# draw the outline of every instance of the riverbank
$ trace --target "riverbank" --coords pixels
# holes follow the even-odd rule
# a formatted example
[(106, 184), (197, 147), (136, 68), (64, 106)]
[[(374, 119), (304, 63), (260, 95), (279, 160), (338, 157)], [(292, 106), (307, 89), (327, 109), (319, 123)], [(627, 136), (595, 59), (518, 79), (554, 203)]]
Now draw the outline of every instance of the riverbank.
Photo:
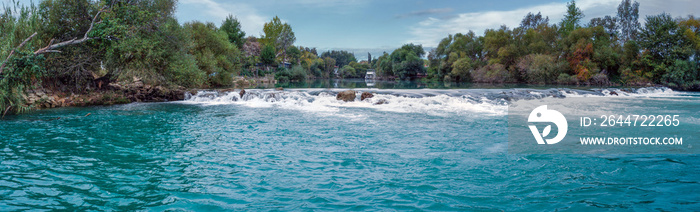
[[(185, 100), (186, 93), (195, 94), (202, 88), (187, 88), (180, 86), (171, 87), (145, 84), (141, 79), (135, 78), (129, 82), (114, 82), (96, 89), (81, 93), (60, 91), (44, 88), (39, 88), (28, 90), (24, 93), (25, 105), (34, 108), (40, 109), (66, 107), (77, 107), (106, 105), (125, 104), (135, 102), (161, 102)], [(256, 78), (238, 77), (234, 78), (232, 88), (220, 88), (214, 90), (229, 91), (233, 88), (248, 88), (252, 87), (273, 88), (277, 82), (272, 75), (268, 76)]]

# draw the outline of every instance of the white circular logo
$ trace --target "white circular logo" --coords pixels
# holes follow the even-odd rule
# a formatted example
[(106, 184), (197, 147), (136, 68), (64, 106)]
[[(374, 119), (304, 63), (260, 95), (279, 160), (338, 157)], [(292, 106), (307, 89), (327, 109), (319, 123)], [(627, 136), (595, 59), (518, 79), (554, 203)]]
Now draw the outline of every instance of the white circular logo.
[(538, 144), (555, 144), (563, 140), (567, 133), (568, 129), (568, 124), (565, 117), (559, 112), (555, 110), (548, 110), (547, 105), (543, 105), (534, 109), (530, 114), (528, 120), (529, 123), (551, 123), (555, 124), (558, 130), (557, 134), (554, 138), (548, 139), (543, 139), (550, 134), (551, 130), (551, 125), (546, 126), (541, 133), (534, 124), (530, 124), (529, 127), (535, 138)]

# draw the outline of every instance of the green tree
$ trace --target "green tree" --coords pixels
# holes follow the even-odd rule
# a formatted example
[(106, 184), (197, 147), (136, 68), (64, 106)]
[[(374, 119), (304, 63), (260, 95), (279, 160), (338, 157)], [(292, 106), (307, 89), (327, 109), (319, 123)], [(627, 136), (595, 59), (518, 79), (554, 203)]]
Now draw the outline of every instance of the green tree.
[(195, 56), (199, 69), (206, 74), (209, 84), (215, 86), (223, 86), (232, 84), (232, 76), (240, 72), (241, 64), (241, 54), (237, 47), (228, 41), (228, 36), (224, 31), (218, 30), (216, 26), (212, 23), (203, 23), (195, 21), (184, 24), (184, 29), (192, 35), (195, 45), (191, 48), (189, 53)]
[(526, 29), (535, 29), (542, 25), (549, 25), (549, 18), (547, 17), (542, 18), (541, 12), (536, 13), (538, 14), (529, 13), (525, 16), (521, 22), (520, 27)]
[(23, 96), (25, 90), (32, 88), (35, 84), (39, 83), (41, 78), (46, 75), (44, 64), (45, 59), (43, 55), (34, 55), (30, 50), (42, 47), (43, 43), (38, 39), (30, 39), (25, 43), (23, 42), (43, 26), (36, 5), (25, 6), (17, 4), (8, 6), (4, 5), (0, 10), (0, 117), (10, 114), (27, 112), (32, 108), (25, 105), (25, 100)]
[(298, 47), (294, 46), (290, 46), (289, 48), (288, 46), (287, 52), (289, 60), (289, 62), (293, 65), (298, 65), (300, 62), (301, 56), (301, 52)]
[(644, 76), (657, 82), (667, 73), (673, 70), (676, 60), (688, 61), (693, 52), (693, 43), (684, 36), (683, 30), (679, 27), (678, 23), (673, 20), (669, 14), (664, 13), (656, 16), (648, 16), (646, 23), (639, 36), (639, 41), (642, 47), (646, 50), (642, 57), (645, 68)]
[(176, 1), (172, 0), (143, 0), (139, 1), (108, 1), (106, 5), (111, 5), (107, 12), (103, 13), (102, 21), (95, 25), (93, 36), (100, 37), (100, 45), (105, 48), (105, 55), (103, 60), (103, 66), (108, 72), (106, 76), (112, 79), (130, 81), (135, 77), (140, 78), (147, 84), (156, 85), (176, 85), (197, 86), (201, 84), (199, 76), (201, 71), (197, 69), (191, 69), (197, 63), (188, 52), (194, 45), (191, 35), (180, 26), (174, 16)]
[[(43, 82), (45, 84), (69, 90), (72, 92), (84, 92), (98, 87), (94, 84), (94, 76), (101, 76), (106, 73), (99, 73), (100, 69), (100, 63), (104, 55), (105, 49), (99, 45), (99, 41), (91, 41), (78, 45), (72, 45), (61, 48), (61, 53), (46, 54), (45, 66), (48, 70), (47, 76)], [(66, 41), (77, 38), (82, 38), (89, 29), (93, 17), (100, 9), (99, 3), (86, 0), (44, 0), (39, 5), (39, 12), (43, 21), (39, 36), (42, 41), (47, 42), (53, 39), (56, 42)]]
[(605, 32), (610, 35), (610, 40), (616, 40), (618, 36), (618, 32), (619, 26), (617, 25), (618, 21), (616, 17), (606, 16), (602, 18), (599, 17), (591, 19), (587, 27), (591, 28), (600, 26), (604, 28)]
[(352, 62), (357, 62), (357, 60), (354, 55), (354, 54), (344, 50), (337, 51), (335, 50), (331, 50), (333, 51), (328, 51), (321, 54), (321, 57), (328, 57), (332, 58), (336, 61), (336, 65), (339, 67), (344, 67), (345, 65), (349, 65)]
[(295, 34), (292, 29), (290, 25), (286, 23), (282, 23), (279, 17), (275, 16), (270, 22), (264, 24), (263, 30), (264, 34), (261, 39), (261, 45), (269, 45), (275, 48), (276, 55), (280, 53), (283, 57), (283, 61), (287, 59), (287, 48), (292, 45), (293, 45), (296, 40)]
[(389, 77), (394, 76), (392, 68), (392, 62), (388, 53), (384, 52), (383, 55), (378, 58), (376, 64), (376, 68), (375, 66), (377, 76), (385, 77)]
[(356, 74), (356, 69), (349, 65), (345, 65), (347, 66), (343, 66), (339, 71), (339, 74), (341, 78), (351, 78), (356, 77), (357, 73)]
[(329, 78), (334, 76), (334, 71), (336, 67), (336, 60), (330, 57), (323, 57), (324, 71), (325, 78)]
[(622, 0), (618, 7), (617, 18), (619, 22), (620, 28), (620, 40), (623, 44), (631, 40), (636, 40), (637, 38), (638, 31), (640, 27), (639, 18), (639, 3), (635, 1), (633, 3), (629, 0)]
[(234, 44), (240, 49), (242, 48), (246, 41), (245, 37), (245, 33), (241, 28), (241, 24), (237, 18), (231, 15), (228, 15), (226, 19), (222, 22), (220, 29), (220, 30), (225, 32), (227, 34), (229, 42), (233, 43)]
[(400, 48), (396, 50), (390, 55), (392, 66), (392, 70), (396, 77), (403, 79), (410, 79), (415, 78), (417, 74), (421, 74), (425, 73), (424, 62), (421, 58), (425, 53), (421, 45), (409, 44), (405, 44)]
[(560, 24), (560, 34), (567, 36), (572, 31), (580, 27), (580, 21), (584, 16), (583, 12), (576, 5), (575, 1), (573, 0), (571, 2), (567, 3), (567, 12)]
[(260, 55), (260, 62), (268, 67), (275, 64), (275, 50), (273, 46), (269, 45), (265, 45), (262, 49)]

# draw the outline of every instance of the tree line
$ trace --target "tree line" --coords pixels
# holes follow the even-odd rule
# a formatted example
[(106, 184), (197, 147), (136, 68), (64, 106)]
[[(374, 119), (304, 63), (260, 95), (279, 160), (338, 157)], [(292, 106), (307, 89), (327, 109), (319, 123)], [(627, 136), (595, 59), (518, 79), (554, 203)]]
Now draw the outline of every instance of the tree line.
[[(639, 22), (639, 3), (623, 0), (618, 7), (617, 15), (593, 18), (586, 24), (580, 23), (585, 14), (576, 6), (576, 2), (572, 1), (567, 4), (567, 12), (561, 23), (549, 24), (549, 17), (544, 17), (539, 13), (530, 13), (525, 16), (518, 27), (511, 29), (505, 26), (495, 29), (487, 29), (483, 36), (478, 36), (472, 31), (450, 35), (440, 41), (438, 46), (428, 54), (428, 68), (418, 71), (425, 71), (428, 80), (494, 83), (574, 84), (629, 85), (663, 84), (677, 89), (692, 90), (700, 90), (700, 20), (692, 16), (673, 18), (666, 13), (646, 17), (646, 23), (642, 26)], [(395, 72), (397, 64), (395, 59), (404, 53), (395, 54), (396, 51), (390, 55), (386, 54), (378, 59), (375, 68), (386, 77), (394, 76), (402, 78), (406, 76)]]

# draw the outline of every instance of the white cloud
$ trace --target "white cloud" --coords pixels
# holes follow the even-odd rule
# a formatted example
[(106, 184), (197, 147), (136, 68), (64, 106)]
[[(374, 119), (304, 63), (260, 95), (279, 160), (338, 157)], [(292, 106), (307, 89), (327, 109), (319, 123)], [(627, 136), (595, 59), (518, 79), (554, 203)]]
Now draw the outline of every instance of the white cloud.
[[(247, 4), (241, 3), (219, 3), (213, 0), (181, 0), (177, 13), (191, 11), (200, 11), (211, 18), (207, 19), (218, 25), (230, 14), (238, 18), (241, 23), (243, 29), (247, 35), (258, 36), (262, 31), (264, 23), (268, 21), (268, 18), (259, 14), (255, 8)], [(192, 20), (201, 20), (202, 17), (196, 17)], [(183, 16), (179, 15), (177, 16), (181, 17)]]
[[(356, 6), (365, 5), (371, 1), (365, 0), (297, 0), (295, 1), (286, 1), (284, 2), (293, 5), (303, 5), (309, 7), (339, 7)], [(275, 5), (282, 2), (274, 1)]]
[[(442, 38), (447, 37), (448, 34), (465, 33), (471, 30), (477, 34), (482, 36), (486, 29), (495, 29), (503, 25), (513, 28), (519, 26), (521, 19), (529, 12), (537, 13), (541, 12), (543, 16), (548, 16), (550, 19), (550, 24), (559, 22), (563, 17), (566, 11), (566, 3), (563, 2), (539, 5), (507, 11), (490, 11), (466, 13), (459, 14), (455, 17), (446, 20), (430, 17), (410, 27), (408, 32), (413, 36), (406, 43), (415, 43), (430, 47), (436, 46)], [(673, 17), (691, 14), (698, 15), (697, 8), (700, 8), (700, 1), (694, 0), (667, 0), (663, 1), (643, 0), (640, 3), (640, 22), (643, 23), (646, 15), (655, 15), (664, 12), (670, 13)], [(587, 23), (591, 18), (600, 17), (607, 15), (615, 16), (617, 12), (617, 7), (622, 0), (581, 0), (576, 2), (578, 7), (582, 10), (585, 16), (581, 23)]]

